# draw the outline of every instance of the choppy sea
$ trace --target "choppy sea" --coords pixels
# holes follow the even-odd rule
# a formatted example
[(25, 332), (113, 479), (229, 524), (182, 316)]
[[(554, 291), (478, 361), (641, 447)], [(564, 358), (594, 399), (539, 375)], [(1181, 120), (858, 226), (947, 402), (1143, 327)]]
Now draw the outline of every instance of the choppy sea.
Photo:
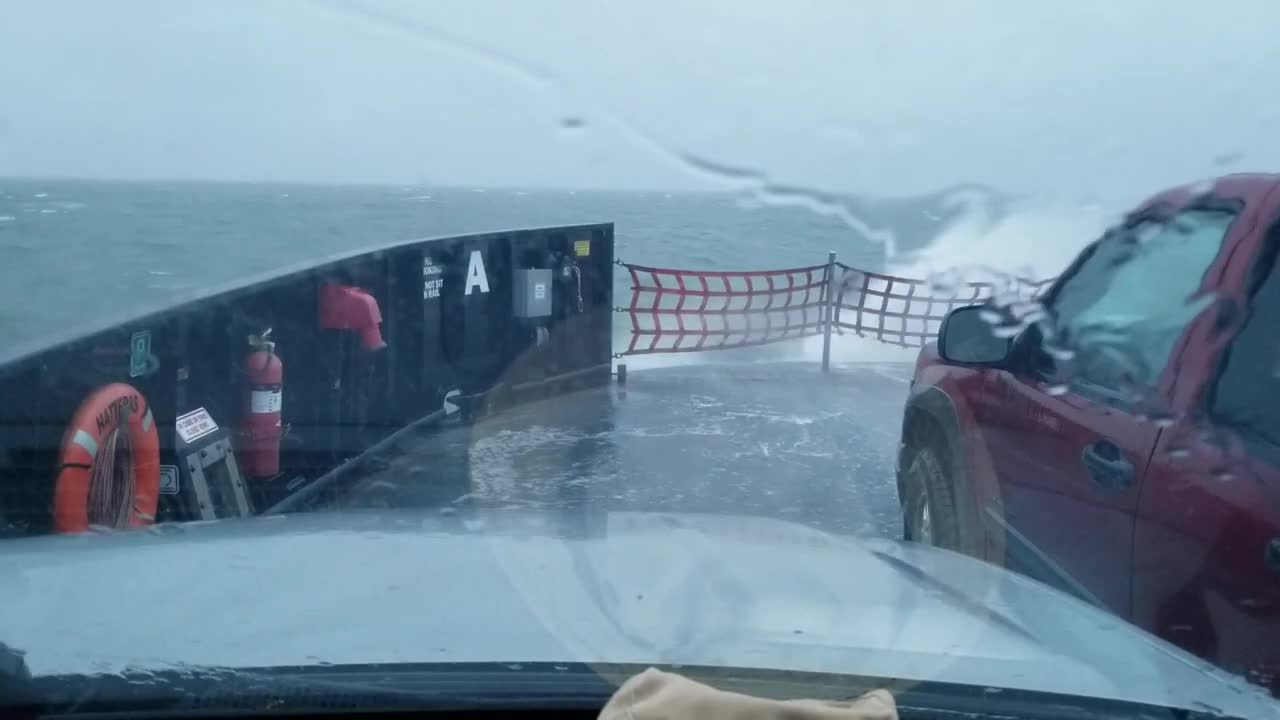
[[(758, 205), (730, 193), (609, 192), (563, 190), (358, 186), (0, 179), (0, 343), (27, 344), (55, 331), (60, 335), (133, 312), (159, 308), (210, 288), (333, 254), (425, 237), (527, 227), (613, 221), (619, 258), (640, 264), (705, 269), (756, 269), (817, 264), (833, 249), (845, 263), (875, 270), (886, 265), (885, 246), (870, 240), (838, 218), (804, 208)], [(888, 201), (848, 199), (861, 220), (894, 233), (899, 252), (926, 245), (952, 211), (946, 193), (923, 198)]]

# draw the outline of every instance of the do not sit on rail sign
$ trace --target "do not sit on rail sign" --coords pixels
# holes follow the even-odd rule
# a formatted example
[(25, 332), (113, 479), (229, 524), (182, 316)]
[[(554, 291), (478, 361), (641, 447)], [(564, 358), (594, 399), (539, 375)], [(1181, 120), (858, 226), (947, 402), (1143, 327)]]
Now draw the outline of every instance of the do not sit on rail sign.
[(190, 444), (195, 440), (217, 431), (218, 427), (206, 409), (202, 407), (180, 416), (176, 419), (176, 431), (184, 443)]

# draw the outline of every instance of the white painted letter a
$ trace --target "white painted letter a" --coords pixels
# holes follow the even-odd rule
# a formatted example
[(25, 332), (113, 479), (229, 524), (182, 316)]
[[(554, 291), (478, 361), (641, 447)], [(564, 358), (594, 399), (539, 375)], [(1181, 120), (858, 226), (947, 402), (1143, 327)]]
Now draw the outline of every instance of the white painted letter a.
[(472, 293), (473, 288), (479, 288), (480, 293), (489, 293), (489, 286), (481, 252), (480, 250), (473, 250), (470, 255), (466, 284), (464, 292), (464, 296)]

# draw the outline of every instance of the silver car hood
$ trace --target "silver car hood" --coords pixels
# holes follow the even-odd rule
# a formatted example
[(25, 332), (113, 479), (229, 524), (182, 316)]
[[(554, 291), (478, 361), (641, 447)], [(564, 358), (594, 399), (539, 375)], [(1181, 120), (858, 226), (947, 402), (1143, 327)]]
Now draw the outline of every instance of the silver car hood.
[(346, 663), (482, 661), (677, 664), (767, 668), (926, 680), (1093, 696), (1257, 717), (1278, 713), (1266, 694), (1088, 605), (1016, 575), (953, 553), (902, 543), (835, 536), (784, 521), (730, 516), (601, 512), (590, 516), (494, 511), (460, 515), (432, 513), (326, 513), (177, 526), (144, 532), (6, 541), (0, 547), (0, 641), (25, 652), (33, 674), (96, 673), (190, 665), (244, 667)]

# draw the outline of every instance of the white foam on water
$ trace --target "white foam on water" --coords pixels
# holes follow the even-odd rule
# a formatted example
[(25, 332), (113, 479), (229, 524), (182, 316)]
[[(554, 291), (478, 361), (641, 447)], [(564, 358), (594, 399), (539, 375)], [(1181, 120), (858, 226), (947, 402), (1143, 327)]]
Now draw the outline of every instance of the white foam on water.
[(1021, 277), (1038, 280), (1057, 276), (1088, 243), (1099, 237), (1106, 225), (1106, 215), (1099, 205), (1062, 202), (1027, 202), (1014, 206), (1004, 217), (992, 218), (980, 210), (962, 216), (922, 250), (907, 254), (897, 263), (891, 264), (888, 273), (904, 277), (927, 278), (940, 273), (949, 274), (958, 272), (968, 278), (977, 279)]
[[(1039, 280), (1056, 277), (1085, 246), (1101, 235), (1106, 225), (1107, 215), (1099, 205), (1055, 201), (1023, 201), (998, 218), (991, 216), (985, 207), (976, 205), (948, 226), (928, 245), (914, 252), (900, 254), (895, 262), (891, 262), (885, 272), (899, 277), (948, 282), (993, 281), (997, 283), (1021, 278)], [(898, 346), (847, 332), (832, 336), (832, 362), (914, 362), (919, 348)], [(815, 361), (821, 361), (823, 341), (822, 337), (812, 337), (805, 340), (804, 358)], [(946, 290), (939, 288), (931, 292), (942, 293)]]
[(704, 353), (671, 353), (628, 356), (616, 362), (627, 365), (629, 370), (638, 370), (671, 367), (678, 367), (709, 364), (724, 360), (724, 358), (712, 359), (712, 355), (719, 356), (725, 353), (734, 353), (733, 349), (724, 351), (711, 351)]
[(4, 215), (0, 217), (0, 222), (7, 222), (16, 220), (15, 216)]

